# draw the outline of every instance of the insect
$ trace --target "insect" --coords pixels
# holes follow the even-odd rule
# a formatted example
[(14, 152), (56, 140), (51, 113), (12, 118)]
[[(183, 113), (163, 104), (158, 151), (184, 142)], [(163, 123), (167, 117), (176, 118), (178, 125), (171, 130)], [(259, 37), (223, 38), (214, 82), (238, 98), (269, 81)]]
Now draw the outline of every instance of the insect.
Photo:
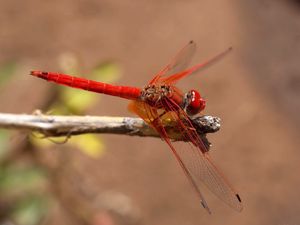
[[(72, 76), (58, 73), (37, 71), (31, 71), (31, 75), (60, 84), (89, 91), (115, 96), (131, 100), (129, 105), (129, 109), (140, 117), (159, 133), (162, 139), (166, 142), (200, 199), (202, 206), (210, 213), (212, 213), (200, 189), (203, 184), (207, 187), (218, 197), (228, 205), (237, 211), (241, 211), (243, 207), (241, 202), (241, 198), (218, 169), (212, 161), (207, 148), (200, 137), (192, 123), (190, 118), (205, 109), (206, 102), (197, 90), (191, 90), (185, 93), (175, 86), (178, 81), (208, 66), (217, 61), (227, 54), (232, 49), (230, 48), (203, 63), (199, 64), (187, 69), (187, 66), (196, 50), (196, 44), (191, 40), (171, 61), (170, 63), (154, 76), (146, 86), (142, 88), (123, 86), (118, 86)], [(172, 136), (166, 127), (170, 123), (186, 142), (183, 143), (184, 147), (177, 148), (172, 140)]]

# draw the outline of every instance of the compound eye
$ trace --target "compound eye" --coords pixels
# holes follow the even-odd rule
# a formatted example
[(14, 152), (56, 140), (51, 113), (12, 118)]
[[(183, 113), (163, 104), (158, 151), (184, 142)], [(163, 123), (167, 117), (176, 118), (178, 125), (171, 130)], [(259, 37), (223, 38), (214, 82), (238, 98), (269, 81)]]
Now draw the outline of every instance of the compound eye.
[(187, 111), (189, 114), (194, 115), (198, 113), (204, 109), (206, 104), (205, 100), (201, 98), (201, 96), (199, 92), (195, 90), (190, 90), (188, 93), (189, 103), (187, 107)]

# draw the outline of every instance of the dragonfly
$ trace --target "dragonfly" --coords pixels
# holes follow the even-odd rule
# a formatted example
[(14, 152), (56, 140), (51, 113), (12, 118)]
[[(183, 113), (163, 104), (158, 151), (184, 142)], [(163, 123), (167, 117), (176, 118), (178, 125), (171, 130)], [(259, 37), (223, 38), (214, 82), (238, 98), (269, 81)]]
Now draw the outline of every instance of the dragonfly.
[[(129, 110), (139, 116), (150, 126), (157, 131), (161, 138), (166, 142), (192, 186), (200, 200), (201, 205), (211, 214), (211, 211), (201, 191), (201, 187), (205, 186), (220, 199), (236, 211), (242, 211), (243, 207), (240, 196), (225, 177), (222, 172), (218, 169), (212, 160), (207, 147), (204, 143), (194, 126), (191, 118), (204, 110), (206, 102), (197, 90), (193, 89), (184, 93), (175, 85), (180, 80), (204, 69), (224, 57), (233, 48), (229, 48), (204, 62), (187, 68), (196, 50), (196, 45), (194, 41), (189, 41), (175, 56), (172, 60), (149, 81), (147, 85), (142, 88), (135, 87), (114, 85), (73, 76), (54, 72), (31, 71), (30, 75), (49, 81), (74, 88), (77, 88), (92, 92), (100, 93), (123, 98), (130, 100), (129, 106)], [(184, 141), (181, 147), (176, 146), (174, 140), (174, 131), (178, 133)], [(166, 128), (171, 125), (174, 127), (173, 132)]]

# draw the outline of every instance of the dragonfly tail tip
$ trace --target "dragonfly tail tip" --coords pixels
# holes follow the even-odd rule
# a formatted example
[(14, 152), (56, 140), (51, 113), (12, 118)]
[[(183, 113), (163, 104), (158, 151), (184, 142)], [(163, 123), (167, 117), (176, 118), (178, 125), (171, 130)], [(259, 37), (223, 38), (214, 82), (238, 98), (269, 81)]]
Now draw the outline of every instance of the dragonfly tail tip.
[(46, 79), (48, 75), (48, 72), (36, 71), (30, 71), (30, 75), (41, 78)]
[(37, 76), (41, 73), (38, 71), (30, 71), (30, 75), (35, 76)]

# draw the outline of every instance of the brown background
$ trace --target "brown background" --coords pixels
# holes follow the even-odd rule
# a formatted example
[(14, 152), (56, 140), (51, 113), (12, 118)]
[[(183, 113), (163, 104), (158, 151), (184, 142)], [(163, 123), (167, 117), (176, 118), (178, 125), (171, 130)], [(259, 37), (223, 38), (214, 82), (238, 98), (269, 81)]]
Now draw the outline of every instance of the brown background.
[[(125, 85), (133, 85), (141, 87), (186, 43), (191, 39), (197, 41), (198, 49), (194, 63), (202, 61), (231, 46), (235, 47), (231, 55), (202, 73), (183, 80), (179, 85), (182, 89), (198, 88), (207, 100), (206, 114), (216, 115), (222, 118), (222, 130), (209, 138), (213, 145), (211, 154), (215, 161), (239, 191), (245, 207), (243, 213), (236, 213), (204, 189), (204, 191), (214, 215), (209, 215), (201, 208), (195, 194), (165, 144), (159, 140), (151, 138), (133, 138), (109, 135), (103, 135), (107, 150), (106, 154), (98, 161), (75, 151), (71, 158), (84, 169), (85, 175), (96, 184), (95, 189), (100, 192), (112, 190), (126, 194), (139, 210), (140, 219), (139, 224), (261, 224), (294, 225), (300, 223), (299, 179), (300, 83), (299, 59), (300, 55), (300, 7), (297, 1), (274, 1), (270, 0), (258, 1), (159, 1), (101, 0), (78, 1), (63, 0), (41, 1), (35, 0), (21, 1), (13, 0), (7, 1), (1, 0), (0, 5), (0, 63), (13, 59), (22, 65), (16, 77), (0, 91), (0, 112), (21, 113), (30, 113), (42, 103), (50, 84), (27, 76), (29, 69), (41, 69), (47, 71), (55, 71), (59, 68), (57, 59), (62, 53), (69, 52), (76, 54), (81, 58), (87, 70), (99, 62), (112, 59), (122, 65), (124, 75), (119, 83)], [(103, 95), (96, 106), (87, 113), (94, 115), (129, 116), (126, 109), (127, 101)], [(68, 224), (75, 223), (63, 217), (63, 211), (57, 210), (53, 223)]]

